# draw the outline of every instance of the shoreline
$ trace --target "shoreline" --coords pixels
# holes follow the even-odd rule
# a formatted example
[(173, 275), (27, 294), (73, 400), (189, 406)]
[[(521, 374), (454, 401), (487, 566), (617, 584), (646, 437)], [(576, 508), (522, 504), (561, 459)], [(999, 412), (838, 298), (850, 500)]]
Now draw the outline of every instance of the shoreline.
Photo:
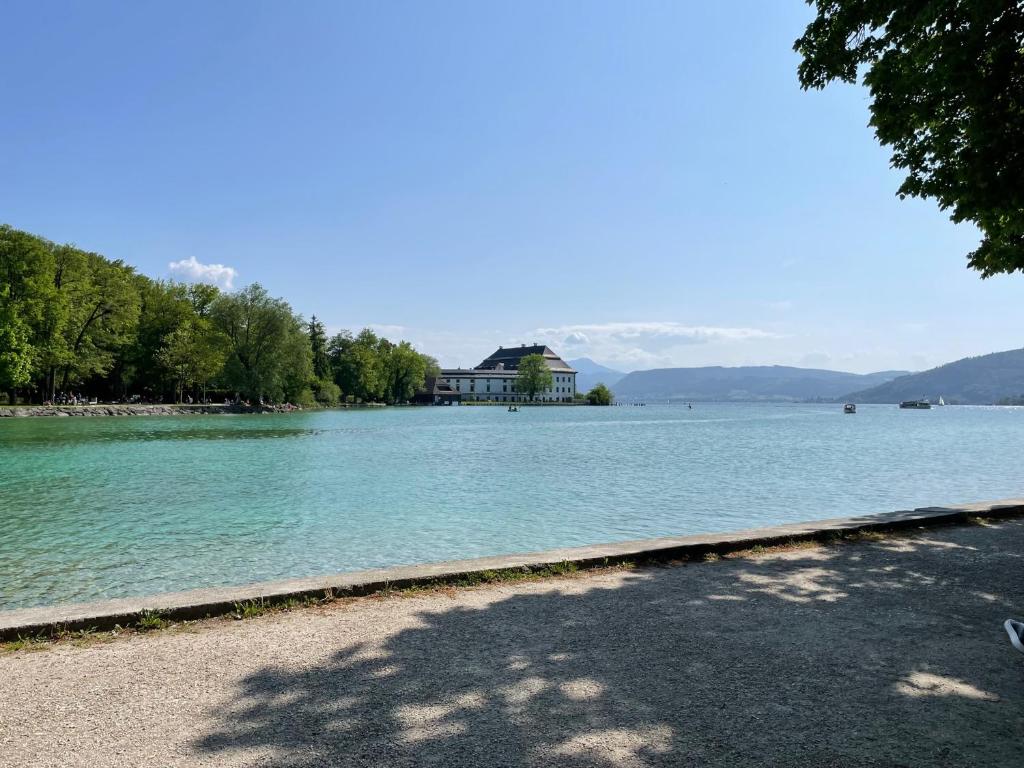
[(500, 556), (451, 561), (221, 587), (208, 588), (87, 603), (57, 605), (0, 611), (0, 642), (77, 631), (96, 631), (135, 626), (154, 616), (171, 621), (205, 619), (234, 613), (240, 604), (278, 605), (298, 600), (357, 597), (399, 589), (446, 586), (503, 573), (552, 574), (568, 567), (579, 570), (636, 562), (699, 561), (753, 548), (834, 538), (852, 534), (942, 526), (968, 522), (971, 518), (994, 519), (1024, 516), (1024, 497), (944, 507), (928, 507), (868, 515), (818, 520), (730, 532), (628, 541)]
[(34, 405), (0, 406), (0, 418), (79, 417), (128, 416), (169, 416), (289, 413), (300, 411), (387, 407), (383, 404), (369, 403), (337, 405), (331, 408), (303, 408), (281, 405), (248, 406), (231, 404), (113, 404), (79, 405)]

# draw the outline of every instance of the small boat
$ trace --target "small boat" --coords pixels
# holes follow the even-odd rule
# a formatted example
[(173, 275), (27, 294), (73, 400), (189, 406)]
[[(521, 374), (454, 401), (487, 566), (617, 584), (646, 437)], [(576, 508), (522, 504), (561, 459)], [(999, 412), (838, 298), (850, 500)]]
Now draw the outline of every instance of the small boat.
[(937, 405), (940, 406), (945, 406), (946, 404), (943, 399), (941, 395), (940, 396)]
[(898, 405), (902, 409), (931, 409), (931, 404), (929, 400), (925, 399), (921, 400), (915, 400), (903, 401)]
[(843, 410), (844, 414), (856, 414), (856, 405), (852, 403), (848, 403), (843, 406)]

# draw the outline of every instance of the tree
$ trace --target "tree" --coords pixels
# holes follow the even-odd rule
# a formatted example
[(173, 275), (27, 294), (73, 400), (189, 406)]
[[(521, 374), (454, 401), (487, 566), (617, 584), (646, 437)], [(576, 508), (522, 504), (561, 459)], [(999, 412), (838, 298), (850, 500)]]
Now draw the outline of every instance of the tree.
[(31, 381), (34, 359), (34, 350), (30, 342), (30, 332), (27, 325), (17, 312), (14, 304), (10, 299), (10, 286), (0, 284), (0, 389), (12, 392), (26, 385)]
[(328, 353), (335, 381), (344, 396), (357, 400), (370, 402), (382, 399), (384, 388), (384, 374), (381, 356), (385, 340), (380, 339), (371, 329), (363, 329), (356, 338), (349, 331), (343, 331), (333, 337), (329, 343)]
[(120, 349), (132, 341), (137, 329), (140, 299), (134, 282), (134, 271), (119, 261), (109, 261), (95, 253), (84, 253), (84, 271), (71, 288), (71, 300), (64, 330), (64, 360), (61, 387), (65, 388), (74, 383), (79, 383), (92, 376), (102, 376), (109, 371)]
[(599, 383), (586, 394), (587, 402), (591, 405), (607, 406), (611, 405), (613, 398), (613, 394), (609, 388), (603, 383)]
[(337, 406), (341, 398), (341, 389), (332, 379), (315, 379), (312, 385), (313, 389), (312, 393), (316, 403), (322, 406), (328, 407)]
[(537, 393), (550, 389), (553, 385), (553, 375), (542, 354), (530, 354), (522, 357), (519, 362), (516, 383), (518, 391), (527, 394), (530, 401), (533, 401)]
[(192, 329), (187, 327), (195, 316), (187, 285), (178, 283), (152, 280), (143, 276), (136, 276), (136, 286), (140, 299), (140, 312), (134, 340), (125, 351), (122, 362), (122, 372), (132, 388), (159, 397), (172, 392), (180, 398), (181, 389), (186, 385), (181, 378), (181, 363), (169, 364), (166, 352), (170, 338), (177, 334), (176, 347), (180, 348), (185, 338), (192, 339)]
[(176, 385), (176, 400), (181, 403), (184, 389), (191, 386), (201, 386), (205, 389), (206, 384), (222, 370), (227, 356), (227, 341), (224, 336), (216, 332), (207, 318), (194, 317), (170, 333), (157, 356), (161, 363), (174, 373)]
[(273, 299), (259, 284), (253, 284), (234, 294), (221, 294), (210, 306), (210, 316), (214, 327), (226, 337), (228, 344), (228, 356), (224, 371), (226, 382), (238, 392), (250, 398), (260, 400), (266, 397), (295, 399), (307, 392), (311, 373), (311, 351), (301, 320), (294, 316), (289, 305), (283, 299)]
[(1024, 5), (1012, 0), (950, 0), (929, 2), (904, 0), (806, 0), (818, 13), (793, 47), (803, 58), (798, 71), (803, 89), (820, 89), (836, 80), (854, 84), (861, 73), (871, 95), (871, 124), (881, 144), (892, 148), (891, 166), (908, 172), (897, 193), (902, 197), (934, 198), (955, 222), (973, 221), (983, 233), (980, 247), (968, 255), (969, 265), (984, 277), (1024, 270), (1024, 110)]
[(214, 302), (220, 294), (219, 288), (215, 285), (200, 283), (197, 283), (188, 285), (187, 294), (195, 315), (204, 318), (209, 317), (211, 308)]
[(313, 372), (314, 376), (319, 379), (326, 379), (331, 377), (330, 363), (327, 351), (327, 340), (324, 325), (313, 315), (308, 325), (308, 335), (311, 348)]
[(9, 391), (12, 401), (20, 388), (30, 386), (37, 375), (41, 357), (41, 345), (45, 343), (43, 321), (54, 310), (55, 296), (52, 277), (54, 267), (53, 244), (5, 225), (0, 225), (0, 387)]
[(415, 392), (423, 387), (428, 366), (428, 358), (415, 350), (409, 342), (403, 341), (396, 345), (390, 345), (383, 356), (383, 364), (385, 379), (386, 396), (389, 402), (394, 403), (405, 402), (412, 398)]
[(283, 370), (280, 382), (280, 391), (274, 391), (273, 395), (285, 401), (304, 406), (310, 406), (316, 404), (310, 387), (313, 382), (312, 356), (305, 330), (305, 324), (300, 317), (292, 316), (292, 321), (286, 325), (285, 333), (281, 341), (281, 363)]

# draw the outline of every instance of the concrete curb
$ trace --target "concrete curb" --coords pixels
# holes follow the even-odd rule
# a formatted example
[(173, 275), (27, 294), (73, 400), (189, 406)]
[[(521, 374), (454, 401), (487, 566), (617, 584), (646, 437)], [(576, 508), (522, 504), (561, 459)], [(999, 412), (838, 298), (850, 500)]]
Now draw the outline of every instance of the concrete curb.
[(127, 627), (137, 624), (145, 614), (156, 613), (168, 620), (190, 620), (233, 613), (238, 602), (263, 601), (271, 605), (293, 599), (362, 596), (396, 588), (437, 586), (458, 581), (473, 573), (511, 569), (537, 571), (568, 562), (585, 569), (629, 561), (652, 562), (680, 559), (698, 559), (709, 553), (724, 554), (755, 547), (875, 530), (906, 529), (962, 523), (971, 517), (998, 518), (1024, 516), (1024, 499), (1005, 500), (946, 507), (929, 507), (864, 516), (828, 519), (724, 533), (650, 539), (552, 550), (542, 552), (445, 562), (220, 588), (209, 588), (100, 602), (25, 609), (0, 612), (0, 642), (24, 637), (51, 636), (68, 631), (113, 629), (116, 625)]

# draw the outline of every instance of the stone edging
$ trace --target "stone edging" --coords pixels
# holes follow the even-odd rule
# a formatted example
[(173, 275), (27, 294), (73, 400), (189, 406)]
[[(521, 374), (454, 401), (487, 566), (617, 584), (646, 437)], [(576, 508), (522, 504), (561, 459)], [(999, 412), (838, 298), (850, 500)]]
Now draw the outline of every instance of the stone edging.
[(612, 565), (626, 561), (662, 561), (687, 558), (698, 559), (709, 553), (722, 554), (762, 546), (873, 530), (927, 527), (965, 522), (969, 517), (996, 518), (1024, 516), (1024, 498), (946, 507), (932, 507), (845, 518), (836, 518), (725, 533), (661, 538), (411, 566), (221, 588), (210, 588), (92, 603), (23, 609), (0, 612), (0, 642), (38, 635), (52, 635), (62, 631), (103, 630), (137, 624), (146, 614), (155, 613), (168, 620), (189, 620), (228, 614), (240, 603), (263, 601), (271, 605), (294, 599), (363, 596), (388, 589), (443, 585), (475, 573), (508, 569), (535, 571), (568, 562), (582, 568)]
[(137, 416), (263, 413), (289, 412), (297, 409), (292, 407), (278, 406), (257, 406), (251, 407), (226, 404), (191, 405), (183, 404), (96, 404), (98, 405), (55, 406), (32, 406), (0, 407), (0, 418), (57, 417)]

